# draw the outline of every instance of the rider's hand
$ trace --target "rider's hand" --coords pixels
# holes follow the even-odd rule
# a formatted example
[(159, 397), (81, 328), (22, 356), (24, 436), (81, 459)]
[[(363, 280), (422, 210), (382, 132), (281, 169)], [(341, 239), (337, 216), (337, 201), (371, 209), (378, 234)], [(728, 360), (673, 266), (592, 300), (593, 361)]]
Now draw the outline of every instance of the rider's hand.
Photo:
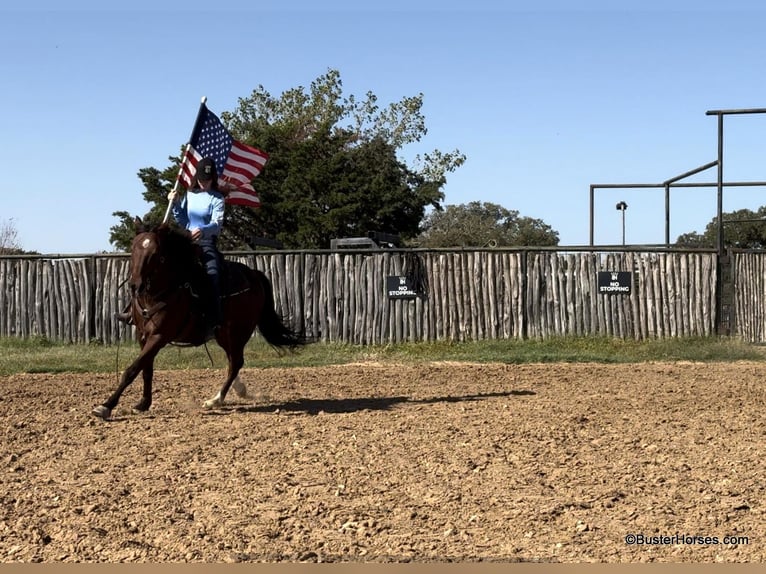
[(175, 202), (177, 200), (178, 196), (178, 195), (177, 191), (173, 190), (172, 191), (168, 193), (168, 199), (171, 204)]

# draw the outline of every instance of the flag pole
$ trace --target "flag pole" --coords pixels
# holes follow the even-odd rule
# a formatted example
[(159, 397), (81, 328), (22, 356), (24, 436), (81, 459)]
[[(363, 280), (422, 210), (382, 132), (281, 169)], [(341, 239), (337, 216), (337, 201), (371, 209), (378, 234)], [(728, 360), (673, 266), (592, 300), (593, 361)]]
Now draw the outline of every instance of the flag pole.
[[(171, 193), (176, 193), (180, 183), (183, 166), (191, 149), (191, 141), (198, 130), (203, 119), (203, 113), (206, 108), (206, 104), (207, 96), (202, 96), (200, 106), (189, 141), (185, 146), (181, 164), (174, 186)], [(168, 201), (168, 205), (163, 220), (163, 224), (168, 221), (172, 205), (172, 202)]]

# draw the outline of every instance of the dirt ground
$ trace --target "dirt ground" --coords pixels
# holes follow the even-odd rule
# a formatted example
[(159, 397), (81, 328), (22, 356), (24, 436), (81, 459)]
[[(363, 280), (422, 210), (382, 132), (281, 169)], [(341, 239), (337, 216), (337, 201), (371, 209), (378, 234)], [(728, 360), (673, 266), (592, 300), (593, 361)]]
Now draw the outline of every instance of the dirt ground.
[[(215, 394), (224, 371), (157, 372), (153, 409), (141, 416), (129, 412), (141, 389), (139, 380), (128, 390), (110, 423), (90, 416), (90, 409), (103, 401), (116, 385), (116, 375), (26, 375), (1, 378), (0, 513), (0, 561), (175, 562), (399, 562), (443, 561), (542, 562), (764, 562), (766, 492), (764, 364), (743, 362), (732, 364), (655, 363), (636, 365), (555, 364), (527, 365), (424, 364), (413, 366), (366, 364), (300, 369), (245, 369), (242, 376), (253, 398), (239, 399), (231, 393), (225, 408), (203, 412), (201, 403)], [(644, 543), (627, 544), (631, 534)]]

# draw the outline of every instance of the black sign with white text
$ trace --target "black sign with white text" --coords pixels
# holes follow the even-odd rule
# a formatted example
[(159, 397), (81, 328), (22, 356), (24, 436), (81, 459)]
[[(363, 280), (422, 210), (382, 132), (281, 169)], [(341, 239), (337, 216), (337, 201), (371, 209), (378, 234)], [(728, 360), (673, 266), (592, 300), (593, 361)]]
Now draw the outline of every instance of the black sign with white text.
[(633, 273), (620, 271), (608, 271), (604, 272), (598, 272), (598, 294), (630, 294), (633, 280)]
[(389, 298), (402, 299), (416, 298), (418, 294), (411, 280), (405, 276), (387, 276), (386, 287)]

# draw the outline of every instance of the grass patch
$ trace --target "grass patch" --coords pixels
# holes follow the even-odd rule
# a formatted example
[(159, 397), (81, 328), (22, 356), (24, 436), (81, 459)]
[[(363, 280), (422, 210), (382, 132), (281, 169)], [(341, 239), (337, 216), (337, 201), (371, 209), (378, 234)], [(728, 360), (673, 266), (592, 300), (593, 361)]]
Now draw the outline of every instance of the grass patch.
[(615, 363), (629, 363), (653, 361), (720, 361), (759, 360), (765, 356), (761, 348), (730, 339), (712, 338), (690, 338), (640, 341), (615, 339), (606, 337), (564, 337), (539, 340), (500, 340), (460, 343), (446, 342), (413, 343), (383, 347), (371, 347), (368, 352), (371, 357), (376, 357), (380, 360), (417, 360), (495, 362), (517, 364), (526, 363), (579, 362)]
[[(324, 343), (312, 344), (296, 353), (281, 355), (257, 337), (246, 347), (246, 367), (306, 367), (359, 362), (422, 362), (435, 361), (496, 362), (512, 364), (566, 362), (627, 363), (653, 361), (693, 361), (702, 362), (748, 360), (760, 360), (765, 356), (762, 348), (732, 339), (712, 337), (636, 341), (599, 337), (569, 337), (540, 340), (499, 340), (464, 342), (443, 341), (370, 346)], [(106, 372), (120, 372), (138, 355), (138, 345), (132, 342), (117, 346), (59, 344), (40, 337), (30, 339), (0, 338), (0, 376), (21, 373)], [(210, 358), (204, 348), (168, 347), (162, 350), (155, 361), (155, 369), (162, 370), (202, 369), (207, 368), (223, 369), (226, 365), (225, 353), (216, 345), (210, 345)]]

